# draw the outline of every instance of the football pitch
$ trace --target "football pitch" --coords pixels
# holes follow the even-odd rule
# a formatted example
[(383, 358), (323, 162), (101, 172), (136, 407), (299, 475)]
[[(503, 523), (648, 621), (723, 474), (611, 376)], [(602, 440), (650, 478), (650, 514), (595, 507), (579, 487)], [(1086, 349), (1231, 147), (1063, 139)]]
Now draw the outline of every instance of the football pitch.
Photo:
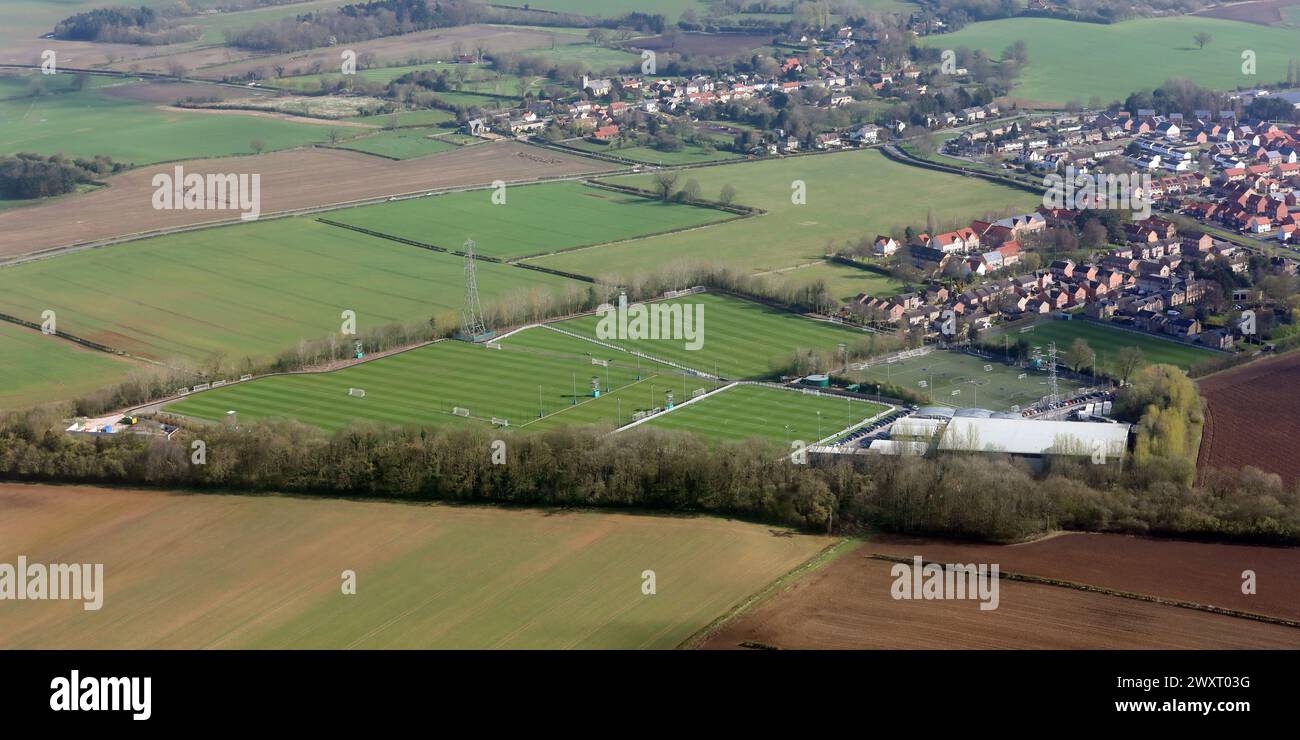
[(795, 391), (755, 385), (737, 385), (712, 394), (681, 408), (654, 417), (642, 426), (694, 432), (712, 441), (741, 441), (754, 438), (760, 438), (786, 446), (795, 441), (811, 444), (844, 429), (888, 410), (890, 406), (845, 397), (806, 394)]
[[(997, 411), (1008, 411), (1015, 405), (1022, 409), (1038, 401), (1048, 393), (1048, 374), (1045, 370), (1009, 365), (997, 359), (989, 360), (955, 351), (935, 350), (927, 354), (890, 363), (882, 362), (860, 371), (860, 379), (870, 383), (887, 383), (928, 396), (927, 402), (952, 407), (979, 407)], [(1058, 376), (1060, 395), (1068, 395), (1082, 387), (1077, 383)]]
[[(630, 421), (634, 413), (662, 405), (667, 390), (686, 395), (697, 388), (715, 386), (705, 379), (681, 376), (675, 369), (542, 328), (530, 328), (501, 341), (499, 350), (451, 339), (332, 372), (270, 377), (211, 390), (168, 404), (164, 411), (209, 420), (220, 420), (232, 409), (240, 421), (288, 417), (331, 431), (361, 420), (388, 425), (437, 426), (452, 424), (492, 424), (494, 419), (529, 430), (561, 425), (594, 424), (611, 427)], [(593, 379), (600, 385), (601, 397), (593, 397)], [(350, 388), (364, 390), (365, 396), (349, 395)], [(608, 366), (592, 363), (593, 359), (608, 362)]]

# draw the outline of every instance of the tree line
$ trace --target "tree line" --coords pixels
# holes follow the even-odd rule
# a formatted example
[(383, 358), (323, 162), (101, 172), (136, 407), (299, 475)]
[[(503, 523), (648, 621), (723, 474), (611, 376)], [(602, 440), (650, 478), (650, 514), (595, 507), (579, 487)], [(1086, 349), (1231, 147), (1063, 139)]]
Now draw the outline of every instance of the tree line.
[(18, 153), (11, 156), (0, 156), (0, 199), (31, 199), (61, 195), (74, 191), (79, 184), (95, 183), (104, 176), (121, 171), (125, 166), (106, 156), (97, 156), (91, 159), (69, 158), (61, 154), (47, 156), (30, 153)]

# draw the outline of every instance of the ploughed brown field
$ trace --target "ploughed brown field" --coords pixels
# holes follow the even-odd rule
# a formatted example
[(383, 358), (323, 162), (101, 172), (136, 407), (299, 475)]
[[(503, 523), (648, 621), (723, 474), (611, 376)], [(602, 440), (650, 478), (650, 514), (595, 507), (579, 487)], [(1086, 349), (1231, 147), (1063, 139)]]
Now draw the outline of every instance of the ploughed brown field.
[[(868, 558), (881, 544), (871, 541), (800, 579), (781, 592), (722, 626), (699, 646), (708, 649), (737, 649), (748, 643), (790, 649), (1300, 649), (1300, 629), (1081, 590), (1001, 579), (998, 609), (981, 612), (978, 600), (897, 600), (891, 597), (893, 563)], [(1030, 565), (1004, 553), (999, 556), (1000, 566), (1012, 571), (1011, 563)], [(1081, 575), (1091, 569), (1095, 577), (1101, 566), (1070, 571)]]
[[(487, 185), (499, 179), (506, 182), (607, 171), (613, 167), (603, 162), (549, 151), (512, 142), (477, 145), (399, 162), (351, 151), (323, 148), (285, 151), (256, 156), (196, 160), (183, 163), (185, 174), (261, 174), (262, 216), (298, 209), (319, 207), (451, 187)], [(174, 172), (174, 163), (140, 168), (109, 179), (109, 186), (91, 193), (60, 198), (48, 204), (0, 212), (0, 261), (64, 246), (119, 239), (158, 230), (239, 220), (239, 210), (154, 210), (152, 203), (154, 174)]]
[(1245, 2), (1199, 11), (1195, 15), (1220, 19), (1240, 21), (1262, 25), (1270, 25), (1282, 23), (1282, 19), (1279, 9), (1285, 7), (1300, 4), (1300, 0), (1259, 0), (1255, 2)]
[(626, 43), (628, 47), (639, 50), (649, 50), (657, 52), (674, 52), (695, 55), (705, 54), (724, 57), (742, 54), (769, 44), (773, 37), (769, 34), (727, 34), (723, 35), (711, 34), (681, 34), (675, 38), (660, 36), (639, 39)]
[(1198, 390), (1207, 403), (1206, 418), (1198, 463), (1201, 468), (1236, 468), (1251, 466), (1280, 475), (1288, 486), (1300, 480), (1300, 393), (1300, 351), (1252, 363), (1199, 380)]
[[(1269, 547), (1191, 542), (1119, 535), (1072, 533), (1020, 545), (1008, 546), (946, 542), (913, 538), (878, 538), (866, 544), (868, 553), (910, 558), (920, 554), (927, 562), (960, 563), (997, 563), (1002, 571), (1031, 575), (1133, 593), (1300, 621), (1300, 548)], [(1242, 572), (1249, 569), (1256, 573), (1257, 594), (1242, 594)]]

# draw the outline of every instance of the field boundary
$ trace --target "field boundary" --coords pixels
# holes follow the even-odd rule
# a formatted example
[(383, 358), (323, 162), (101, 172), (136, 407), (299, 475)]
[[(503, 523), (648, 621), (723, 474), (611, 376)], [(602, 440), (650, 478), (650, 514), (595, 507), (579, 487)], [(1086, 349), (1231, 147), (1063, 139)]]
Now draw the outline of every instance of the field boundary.
[[(998, 576), (1002, 579), (1056, 587), (1181, 608), (1261, 622), (1292, 628), (1300, 629), (1300, 621), (1193, 602), (1125, 591), (1065, 580), (1006, 571), (1001, 571)], [(914, 564), (914, 559), (875, 553), (865, 556), (868, 559), (905, 564)], [(923, 565), (937, 565), (947, 567), (944, 563), (923, 560)]]
[[(831, 544), (801, 564), (772, 582), (705, 626), (680, 644), (678, 649), (694, 649), (703, 643), (726, 624), (791, 587), (794, 583), (810, 573), (820, 569), (843, 556), (859, 545), (863, 544), (862, 540), (850, 538), (843, 538)], [(774, 536), (779, 536), (776, 530), (771, 530)]]

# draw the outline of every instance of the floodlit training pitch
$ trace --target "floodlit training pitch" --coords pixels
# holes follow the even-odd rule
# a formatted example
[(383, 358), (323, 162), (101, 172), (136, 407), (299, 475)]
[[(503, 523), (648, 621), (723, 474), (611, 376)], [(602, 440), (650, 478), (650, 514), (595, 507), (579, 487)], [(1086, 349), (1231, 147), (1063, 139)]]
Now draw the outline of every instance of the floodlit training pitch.
[(1177, 342), (1146, 333), (1127, 330), (1077, 318), (1072, 320), (1046, 320), (1034, 324), (1033, 329), (1022, 334), (1016, 332), (1008, 333), (1011, 342), (1023, 337), (1035, 345), (1046, 347), (1049, 342), (1056, 342), (1060, 356), (1067, 352), (1075, 339), (1082, 338), (1096, 354), (1098, 370), (1114, 373), (1120, 350), (1126, 347), (1137, 347), (1142, 351), (1145, 364), (1171, 364), (1187, 370), (1199, 362), (1215, 357), (1218, 353), (1204, 347)]
[[(1013, 405), (1022, 409), (1038, 401), (1048, 393), (1048, 373), (1044, 370), (1008, 365), (997, 359), (987, 359), (955, 351), (936, 350), (927, 354), (891, 363), (880, 362), (859, 372), (862, 380), (869, 383), (888, 383), (929, 397), (928, 402), (951, 407), (979, 407), (999, 411), (1010, 410)], [(1079, 384), (1057, 376), (1061, 396), (1067, 396), (1081, 388)]]
[(328, 213), (331, 220), (444, 248), (459, 249), (467, 237), (473, 237), (479, 254), (505, 258), (512, 258), (637, 237), (736, 218), (734, 214), (711, 208), (670, 203), (572, 182), (563, 182), (524, 186), (510, 186), (440, 195)]
[(738, 385), (714, 393), (688, 405), (656, 416), (642, 426), (693, 432), (713, 441), (738, 441), (760, 438), (786, 446), (797, 440), (810, 445), (835, 433), (888, 410), (886, 405), (830, 395), (813, 395), (795, 391), (755, 385)]
[[(0, 484), (0, 562), (13, 562), (20, 553), (35, 561), (103, 563), (106, 591), (100, 611), (84, 611), (80, 601), (9, 601), (0, 613), (0, 648), (88, 649), (270, 648), (449, 649), (672, 648), (832, 543), (833, 539), (808, 535), (774, 536), (771, 527), (707, 517), (649, 516), (257, 496), (189, 495), (107, 489)], [(356, 594), (341, 594), (343, 571), (356, 573)], [(643, 572), (653, 570), (655, 594), (643, 594)]]
[[(237, 411), (240, 421), (288, 417), (332, 431), (360, 420), (393, 425), (436, 426), (452, 424), (490, 424), (494, 418), (507, 420), (511, 428), (542, 429), (558, 425), (594, 424), (612, 427), (630, 421), (634, 412), (661, 406), (665, 391), (715, 386), (702, 378), (683, 378), (670, 368), (542, 328), (530, 328), (501, 341), (501, 350), (449, 340), (331, 372), (275, 376), (203, 392), (165, 406), (164, 411), (209, 420), (221, 420), (229, 409)], [(592, 377), (599, 379), (601, 397), (592, 397)], [(349, 396), (348, 388), (364, 389), (365, 397)], [(468, 418), (453, 414), (456, 407), (469, 410)], [(608, 367), (591, 363), (593, 358), (610, 362)]]

